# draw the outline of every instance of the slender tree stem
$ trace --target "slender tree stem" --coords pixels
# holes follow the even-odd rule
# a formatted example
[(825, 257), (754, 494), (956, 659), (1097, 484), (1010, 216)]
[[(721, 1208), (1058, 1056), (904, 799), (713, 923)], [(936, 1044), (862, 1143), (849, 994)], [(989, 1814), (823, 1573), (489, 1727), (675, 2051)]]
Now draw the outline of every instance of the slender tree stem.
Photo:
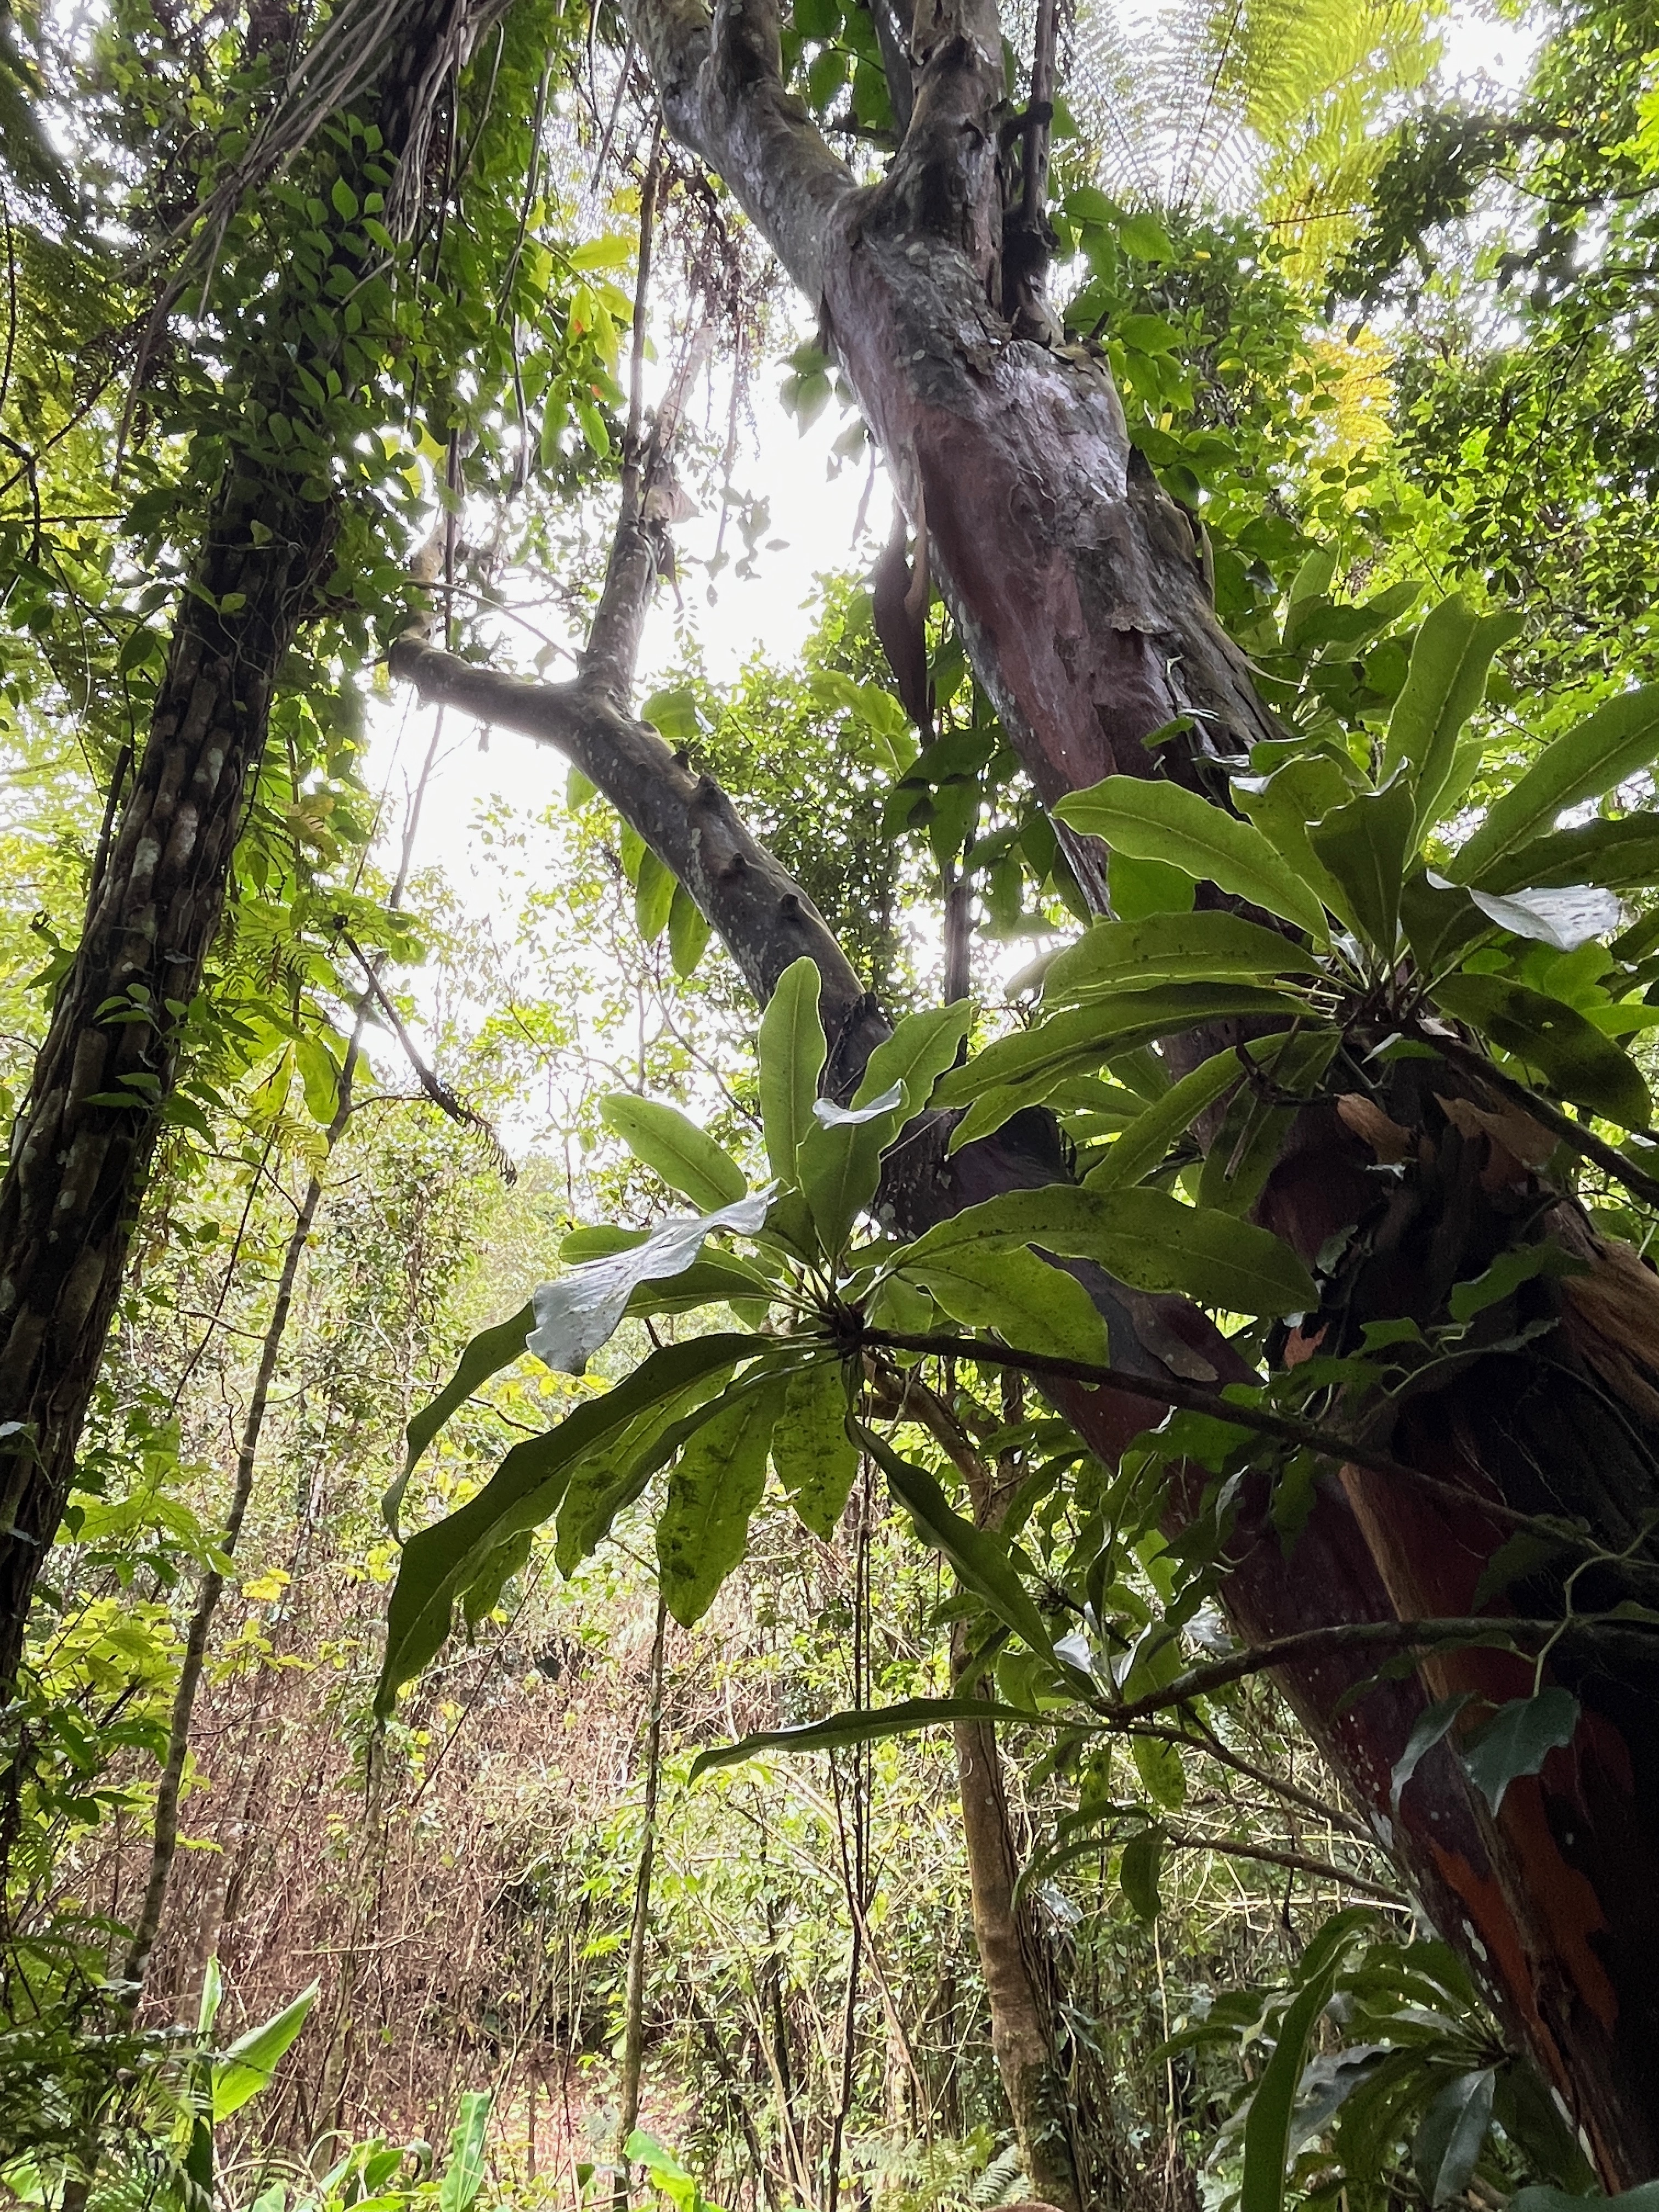
[(613, 2199), (616, 2212), (626, 2212), (629, 2195), (628, 2144), (638, 2124), (643, 2058), (645, 1975), (660, 1781), (666, 1606), (659, 1590), (650, 1668), (649, 1705), (641, 1844), (635, 1880), (626, 1973), (624, 2040), (617, 2132)]

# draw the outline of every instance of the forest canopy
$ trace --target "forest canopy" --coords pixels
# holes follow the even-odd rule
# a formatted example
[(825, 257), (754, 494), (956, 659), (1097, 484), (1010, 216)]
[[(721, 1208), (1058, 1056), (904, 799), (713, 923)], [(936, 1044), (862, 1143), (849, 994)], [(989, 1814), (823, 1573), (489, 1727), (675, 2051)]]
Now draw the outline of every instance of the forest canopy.
[(1542, 2212), (1659, 2190), (1659, 18), (1649, 0), (111, 0), (0, 9), (0, 726), (6, 763), (0, 910), (0, 2195), (58, 2212), (520, 2212), (653, 2204), (730, 2212)]

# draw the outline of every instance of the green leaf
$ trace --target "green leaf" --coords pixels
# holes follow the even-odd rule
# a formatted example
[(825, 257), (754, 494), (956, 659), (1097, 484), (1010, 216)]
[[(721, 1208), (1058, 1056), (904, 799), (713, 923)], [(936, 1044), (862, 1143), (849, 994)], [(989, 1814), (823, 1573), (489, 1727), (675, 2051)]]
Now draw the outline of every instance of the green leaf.
[(1139, 259), (1154, 263), (1167, 263), (1174, 258), (1174, 250), (1167, 230), (1159, 217), (1147, 210), (1127, 215), (1117, 228), (1117, 238), (1124, 252)]
[(485, 2174), (485, 2143), (493, 2098), (492, 2092), (471, 2091), (462, 2094), (450, 2145), (448, 2160), (438, 2190), (438, 2212), (468, 2212), (481, 2191)]
[[(1270, 1232), (1223, 1212), (1188, 1206), (1164, 1191), (1146, 1187), (1103, 1190), (1056, 1184), (1036, 1190), (1005, 1193), (930, 1229), (898, 1261), (905, 1273), (926, 1279), (932, 1289), (936, 1269), (982, 1255), (993, 1280), (1010, 1247), (1031, 1244), (1064, 1258), (1094, 1259), (1126, 1283), (1145, 1291), (1182, 1294), (1229, 1311), (1276, 1316), (1312, 1310), (1318, 1304), (1317, 1286), (1296, 1254)], [(1026, 1349), (1048, 1348), (1039, 1337), (1011, 1339)], [(954, 1310), (941, 1290), (934, 1289), (941, 1304)]]
[(1157, 1919), (1161, 1910), (1159, 1881), (1164, 1844), (1164, 1832), (1157, 1827), (1146, 1827), (1130, 1838), (1124, 1846), (1119, 1862), (1119, 1884), (1123, 1895), (1138, 1917), (1148, 1925)]
[(691, 975), (698, 966), (711, 935), (711, 926), (695, 900), (681, 884), (675, 882), (667, 924), (672, 962), (675, 974), (683, 979)]
[(489, 1555), (475, 1580), (471, 1583), (462, 1595), (463, 1617), (468, 1629), (476, 1629), (496, 1607), (508, 1582), (527, 1564), (533, 1544), (533, 1530), (526, 1528), (510, 1537)]
[(244, 2033), (213, 2063), (211, 2069), (212, 2116), (215, 2124), (230, 2117), (269, 2085), (276, 2067), (299, 2034), (319, 1993), (319, 1984), (315, 1981), (270, 2019)]
[(694, 1311), (715, 1304), (733, 1304), (759, 1299), (769, 1303), (774, 1296), (774, 1284), (759, 1270), (727, 1254), (707, 1252), (676, 1276), (644, 1281), (630, 1293), (625, 1310), (629, 1318)]
[(767, 1154), (773, 1175), (782, 1182), (794, 1182), (799, 1146), (814, 1124), (811, 1110), (826, 1054), (826, 1042), (819, 1012), (821, 978), (814, 961), (803, 956), (783, 972), (763, 1014), (758, 1030), (758, 1086)]
[(735, 1742), (702, 1751), (691, 1766), (690, 1778), (694, 1782), (710, 1771), (740, 1764), (764, 1752), (808, 1753), (832, 1750), (961, 1722), (978, 1723), (1017, 1722), (1030, 1726), (1042, 1718), (1037, 1714), (999, 1703), (965, 1697), (915, 1698), (881, 1707), (842, 1712), (816, 1722), (752, 1734)]
[(814, 1364), (790, 1377), (771, 1438), (771, 1456), (781, 1483), (803, 1522), (823, 1540), (830, 1542), (840, 1522), (857, 1470), (858, 1453), (847, 1429), (848, 1405), (847, 1377), (839, 1362)]
[(1288, 1018), (1304, 1013), (1304, 1003), (1288, 993), (1242, 981), (1212, 985), (1171, 983), (1141, 991), (1109, 992), (1046, 1019), (1031, 1029), (1000, 1039), (942, 1079), (933, 1101), (939, 1107), (960, 1106), (1005, 1085), (1024, 1091), (1023, 1103), (1040, 1103), (1060, 1080), (1118, 1058), (1153, 1040), (1232, 1017)]
[(678, 884), (674, 875), (647, 847), (641, 852), (635, 889), (635, 921), (642, 939), (647, 945), (655, 943), (667, 927)]
[(1309, 823), (1344, 804), (1355, 794), (1356, 779), (1350, 768), (1331, 754), (1319, 753), (1290, 759), (1267, 775), (1234, 778), (1231, 787), (1235, 801), (1300, 880), (1351, 929), (1358, 927), (1343, 888), (1317, 858), (1310, 842)]
[(586, 1455), (602, 1448), (641, 1413), (669, 1401), (693, 1383), (755, 1357), (763, 1344), (750, 1334), (708, 1335), (659, 1349), (612, 1390), (577, 1407), (551, 1431), (514, 1447), (484, 1489), (459, 1510), (410, 1537), (404, 1547), (388, 1608), (386, 1644), (376, 1700), (377, 1713), (391, 1712), (398, 1688), (423, 1668), (448, 1634), (453, 1605), (498, 1545), (521, 1528), (541, 1525), (558, 1509), (572, 1471)]
[(1042, 996), (1045, 1006), (1075, 1001), (1094, 993), (1133, 983), (1139, 988), (1165, 981), (1214, 981), (1318, 972), (1318, 963), (1308, 952), (1277, 932), (1224, 912), (1158, 914), (1136, 921), (1099, 921), (1077, 943), (1063, 951), (1043, 973)]
[(1083, 1188), (1089, 1192), (1109, 1192), (1133, 1185), (1164, 1159), (1172, 1145), (1188, 1132), (1196, 1119), (1243, 1078), (1237, 1054), (1230, 1049), (1216, 1054), (1174, 1085), (1164, 1097), (1142, 1111), (1112, 1143), (1103, 1162), (1085, 1176)]
[(1283, 2014), (1273, 2053), (1252, 2095), (1243, 2129), (1243, 2164), (1238, 2212), (1283, 2212), (1291, 2116), (1311, 2035), (1330, 1998), (1347, 1948), (1370, 1921), (1371, 1915), (1352, 1908), (1325, 1924), (1310, 1942), (1300, 1965), (1301, 1990)]
[(1112, 913), (1122, 921), (1132, 922), (1152, 915), (1188, 913), (1193, 908), (1196, 887), (1194, 878), (1184, 870), (1161, 862), (1135, 859), (1124, 852), (1113, 851), (1108, 863), (1108, 890)]
[(1134, 857), (1171, 863), (1305, 929), (1317, 944), (1328, 941), (1323, 907), (1257, 829), (1200, 797), (1170, 783), (1120, 775), (1059, 802), (1054, 814), (1080, 833), (1097, 836)]
[(1136, 1735), (1130, 1739), (1131, 1757), (1141, 1782), (1152, 1802), (1168, 1811), (1178, 1810), (1185, 1802), (1188, 1778), (1178, 1749), (1172, 1744), (1152, 1737)]
[[(702, 1216), (669, 1219), (638, 1242), (631, 1240), (609, 1255), (586, 1261), (535, 1289), (532, 1302), (536, 1325), (526, 1340), (526, 1350), (556, 1371), (580, 1376), (589, 1360), (610, 1339), (630, 1310), (638, 1310), (641, 1286), (659, 1283), (666, 1286), (659, 1299), (665, 1308), (689, 1293), (690, 1304), (704, 1303), (687, 1279), (713, 1231), (726, 1228), (752, 1237), (763, 1230), (771, 1209), (768, 1194), (760, 1190)], [(647, 1298), (643, 1310), (657, 1310)]]
[(1646, 1085), (1634, 1062), (1614, 1043), (1566, 1003), (1497, 976), (1459, 972), (1436, 983), (1431, 994), (1443, 1011), (1481, 1032), (1506, 1052), (1534, 1066), (1562, 1097), (1626, 1127), (1646, 1127), (1652, 1110)]
[(1469, 879), (1473, 888), (1500, 895), (1529, 889), (1588, 885), (1616, 890), (1651, 884), (1659, 878), (1659, 811), (1638, 811), (1620, 817), (1601, 817), (1539, 837), (1500, 855)]
[(339, 1106), (340, 1070), (322, 1039), (307, 1034), (295, 1041), (295, 1060), (301, 1079), (307, 1109), (313, 1120), (326, 1128), (333, 1121)]
[(1477, 1278), (1454, 1285), (1447, 1301), (1452, 1319), (1464, 1324), (1491, 1306), (1510, 1297), (1523, 1283), (1541, 1275), (1558, 1277), (1590, 1273), (1589, 1261), (1553, 1243), (1542, 1242), (1506, 1249)]
[(963, 1588), (977, 1597), (1039, 1656), (1053, 1657), (1052, 1642), (1040, 1612), (1011, 1561), (1006, 1540), (957, 1515), (933, 1475), (896, 1454), (877, 1432), (860, 1421), (851, 1424), (860, 1442), (884, 1471), (894, 1498), (909, 1515), (921, 1540), (946, 1557)]
[(534, 1309), (528, 1302), (515, 1316), (480, 1333), (468, 1342), (447, 1384), (407, 1424), (404, 1466), (401, 1475), (387, 1490), (382, 1502), (382, 1511), (395, 1534), (397, 1514), (410, 1473), (429, 1444), (453, 1413), (488, 1380), (524, 1355), (526, 1338), (534, 1324)]
[(1462, 2195), (1474, 2172), (1492, 2121), (1495, 2081), (1495, 2071), (1490, 2068), (1466, 2073), (1444, 2086), (1428, 2107), (1415, 2134), (1412, 2160), (1418, 2183), (1431, 2206), (1437, 2208)]
[(1098, 1365), (1108, 1363), (1109, 1351), (1104, 1322), (1082, 1285), (1073, 1277), (1026, 1250), (963, 1242), (923, 1261), (904, 1261), (903, 1274), (925, 1287), (949, 1316), (966, 1326), (994, 1328), (1012, 1346)]
[(1483, 879), (1497, 860), (1552, 825), (1561, 811), (1608, 791), (1648, 766), (1659, 753), (1659, 684), (1621, 694), (1551, 743), (1515, 784), (1492, 804), (1482, 825), (1449, 861), (1446, 873), (1458, 882)]
[(1431, 1704), (1414, 1723), (1403, 1753), (1391, 1771), (1390, 1817), (1398, 1821), (1402, 1795), (1424, 1757), (1445, 1738), (1472, 1698), (1473, 1692), (1462, 1692)]
[(1580, 1710), (1577, 1699), (1566, 1689), (1556, 1686), (1504, 1705), (1474, 1739), (1462, 1746), (1460, 1756), (1471, 1781), (1486, 1798), (1495, 1816), (1509, 1785), (1516, 1778), (1539, 1773), (1550, 1751), (1569, 1744), (1576, 1729)]
[(860, 1109), (885, 1093), (896, 1082), (905, 1088), (904, 1117), (908, 1119), (928, 1105), (939, 1077), (951, 1066), (973, 1021), (973, 1005), (966, 1000), (904, 1017), (889, 1037), (873, 1049), (852, 1103)]
[(1401, 890), (1413, 844), (1414, 807), (1412, 791), (1401, 778), (1376, 791), (1362, 793), (1309, 826), (1309, 841), (1318, 860), (1341, 884), (1361, 933), (1385, 959), (1393, 960), (1397, 943)]
[(1519, 633), (1521, 618), (1510, 612), (1477, 617), (1462, 594), (1454, 594), (1430, 611), (1418, 629), (1405, 684), (1390, 714), (1384, 749), (1383, 774), (1389, 776), (1403, 767), (1415, 798), (1414, 819), (1419, 833), (1436, 818), (1434, 810), (1450, 778), (1458, 734), (1482, 701), (1492, 657), (1500, 646)]
[(770, 1438), (785, 1397), (781, 1378), (769, 1376), (761, 1386), (726, 1395), (686, 1444), (673, 1468), (655, 1537), (663, 1595), (676, 1620), (689, 1629), (707, 1611), (724, 1579), (744, 1557), (750, 1519), (763, 1494)]
[(635, 1158), (654, 1170), (670, 1188), (683, 1194), (702, 1211), (713, 1211), (743, 1198), (747, 1187), (743, 1170), (725, 1150), (678, 1109), (628, 1092), (617, 1092), (602, 1099), (599, 1110), (602, 1122), (621, 1138)]
[(1596, 2191), (1575, 2196), (1552, 2185), (1534, 2185), (1519, 2191), (1510, 2201), (1510, 2212), (1659, 2212), (1659, 2181), (1650, 2181), (1628, 2191), (1607, 2196)]

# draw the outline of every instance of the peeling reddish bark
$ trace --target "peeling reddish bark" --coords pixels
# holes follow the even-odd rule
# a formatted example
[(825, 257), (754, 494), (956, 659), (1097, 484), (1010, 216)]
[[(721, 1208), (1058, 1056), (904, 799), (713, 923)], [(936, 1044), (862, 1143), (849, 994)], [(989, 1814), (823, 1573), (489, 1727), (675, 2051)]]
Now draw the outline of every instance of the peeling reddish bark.
[[(986, 687), (1037, 792), (1049, 802), (1109, 773), (1164, 774), (1225, 795), (1210, 759), (1273, 728), (1208, 604), (1184, 520), (1132, 453), (1105, 369), (1017, 337), (993, 307), (1000, 217), (994, 117), (1002, 90), (1000, 30), (988, 0), (941, 0), (919, 12), (915, 105), (903, 144), (882, 184), (860, 191), (783, 91), (768, 0), (723, 0), (713, 27), (696, 0), (635, 0), (630, 16), (672, 130), (720, 173), (820, 310)], [(1581, 1742), (1510, 1792), (1495, 1821), (1443, 1746), (1424, 1760), (1391, 1821), (1390, 1775), (1425, 1695), (1419, 1682), (1383, 1683), (1354, 1697), (1364, 1671), (1336, 1660), (1297, 1669), (1285, 1690), (1507, 2021), (1519, 2027), (1585, 2130), (1606, 2181), (1627, 2186), (1659, 2169), (1659, 1748), (1649, 1686), (1610, 1682), (1579, 1663), (1573, 1681), (1589, 1712)], [(1499, 1531), (1477, 1511), (1454, 1528), (1442, 1507), (1381, 1493), (1370, 1476), (1350, 1490), (1328, 1480), (1290, 1559), (1266, 1531), (1245, 1545), (1227, 1593), (1236, 1626), (1259, 1644), (1318, 1621), (1465, 1607)], [(1527, 1509), (1526, 1437), (1504, 1450), (1475, 1401), (1542, 1376), (1538, 1359), (1486, 1363), (1413, 1413), (1396, 1449)], [(1376, 1210), (1364, 1152), (1346, 1132), (1306, 1116), (1265, 1199), (1261, 1216), (1307, 1250)], [(1638, 1441), (1610, 1486), (1600, 1486), (1579, 1438), (1555, 1436), (1559, 1499), (1619, 1539), (1600, 1486), (1640, 1508), (1650, 1493), (1656, 1409), (1639, 1401), (1659, 1330), (1626, 1333), (1620, 1417)], [(1445, 1183), (1430, 1229), (1436, 1264), (1394, 1262), (1352, 1313), (1434, 1310), (1425, 1289), (1448, 1260), (1455, 1279), (1480, 1239), (1473, 1158), (1460, 1185)], [(1156, 1364), (1185, 1328), (1188, 1356), (1220, 1363), (1169, 1310), (1117, 1316), (1114, 1356)], [(1079, 1395), (1068, 1408), (1093, 1448), (1109, 1454), (1126, 1441), (1131, 1411)], [(1488, 1655), (1432, 1675), (1515, 1695), (1514, 1669)], [(917, 1212), (969, 1202), (977, 1173), (953, 1162)], [(1198, 728), (1152, 758), (1146, 738), (1183, 711)], [(1079, 878), (1097, 902), (1103, 888), (1097, 859), (1079, 852)], [(1447, 1454), (1443, 1439), (1468, 1418), (1473, 1449)]]

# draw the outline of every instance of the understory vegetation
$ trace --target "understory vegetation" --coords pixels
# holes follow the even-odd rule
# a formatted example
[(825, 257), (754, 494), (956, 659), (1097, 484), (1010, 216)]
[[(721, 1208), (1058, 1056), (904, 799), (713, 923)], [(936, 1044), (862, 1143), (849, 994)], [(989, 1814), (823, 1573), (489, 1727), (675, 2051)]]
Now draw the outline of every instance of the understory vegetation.
[(65, 2212), (462, 2212), (672, 2203), (681, 2212), (1540, 2212), (1659, 2191), (1659, 19), (1649, 0), (1516, 0), (1489, 16), (1414, 0), (894, 9), (884, 0), (112, 0), (0, 10), (0, 2200)]

